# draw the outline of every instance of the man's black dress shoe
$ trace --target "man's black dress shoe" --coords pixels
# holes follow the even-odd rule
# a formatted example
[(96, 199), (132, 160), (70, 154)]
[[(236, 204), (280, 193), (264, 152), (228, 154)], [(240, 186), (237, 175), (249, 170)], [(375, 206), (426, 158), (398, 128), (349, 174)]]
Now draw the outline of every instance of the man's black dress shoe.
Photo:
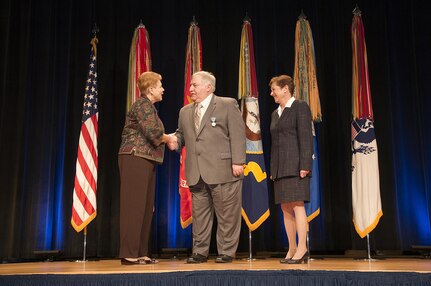
[(197, 253), (194, 254), (188, 258), (187, 257), (186, 263), (195, 264), (207, 262), (207, 257)]
[(147, 264), (144, 261), (140, 260), (133, 261), (125, 259), (126, 258), (121, 258), (121, 265), (142, 265)]
[(233, 259), (233, 257), (226, 255), (221, 255), (217, 257), (215, 261), (217, 263), (231, 263)]

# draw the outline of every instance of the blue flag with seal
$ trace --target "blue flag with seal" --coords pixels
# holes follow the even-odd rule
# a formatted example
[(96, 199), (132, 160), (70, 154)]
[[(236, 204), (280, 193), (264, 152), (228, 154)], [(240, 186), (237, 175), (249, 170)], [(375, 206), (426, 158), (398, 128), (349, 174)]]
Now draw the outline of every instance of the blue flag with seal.
[(239, 77), (238, 96), (241, 101), (241, 109), (246, 127), (246, 165), (244, 171), (244, 176), (242, 198), (242, 216), (251, 232), (255, 230), (270, 216), (268, 197), (267, 174), (265, 170), (265, 165), (261, 137), (260, 120), (258, 98), (258, 92), (255, 65), (252, 31), (249, 19), (244, 19), (241, 39), (239, 69)]

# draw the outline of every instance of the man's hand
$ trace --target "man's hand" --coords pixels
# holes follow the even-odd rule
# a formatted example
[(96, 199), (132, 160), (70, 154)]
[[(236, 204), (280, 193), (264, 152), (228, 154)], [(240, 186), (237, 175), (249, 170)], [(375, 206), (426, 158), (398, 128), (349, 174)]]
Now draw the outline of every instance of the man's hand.
[(300, 170), (300, 178), (304, 178), (311, 172), (309, 170)]
[(175, 135), (175, 133), (172, 133), (168, 135), (167, 145), (170, 150), (172, 150), (172, 151), (177, 149), (178, 147), (178, 139)]
[(244, 166), (242, 165), (237, 165), (233, 164), (232, 167), (232, 172), (235, 177), (237, 177), (241, 176), (244, 172)]

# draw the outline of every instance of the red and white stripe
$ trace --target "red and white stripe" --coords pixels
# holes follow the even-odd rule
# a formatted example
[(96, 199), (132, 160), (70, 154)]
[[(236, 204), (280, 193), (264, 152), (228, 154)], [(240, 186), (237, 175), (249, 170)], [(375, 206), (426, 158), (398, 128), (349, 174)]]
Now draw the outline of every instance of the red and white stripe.
[(78, 232), (85, 228), (96, 216), (97, 212), (97, 204), (96, 197), (98, 166), (98, 150), (97, 146), (98, 130), (98, 113), (97, 113), (86, 120), (82, 125), (79, 141), (78, 153), (76, 167), (75, 185), (73, 195), (72, 220), (72, 225)]

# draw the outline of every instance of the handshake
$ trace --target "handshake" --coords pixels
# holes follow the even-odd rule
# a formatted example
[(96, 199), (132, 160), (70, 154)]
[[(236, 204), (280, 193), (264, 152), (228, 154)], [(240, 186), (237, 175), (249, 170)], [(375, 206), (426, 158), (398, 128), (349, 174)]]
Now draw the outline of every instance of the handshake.
[(173, 151), (178, 149), (178, 139), (174, 132), (170, 134), (165, 134), (163, 135), (163, 139), (162, 141), (167, 145), (169, 149)]

